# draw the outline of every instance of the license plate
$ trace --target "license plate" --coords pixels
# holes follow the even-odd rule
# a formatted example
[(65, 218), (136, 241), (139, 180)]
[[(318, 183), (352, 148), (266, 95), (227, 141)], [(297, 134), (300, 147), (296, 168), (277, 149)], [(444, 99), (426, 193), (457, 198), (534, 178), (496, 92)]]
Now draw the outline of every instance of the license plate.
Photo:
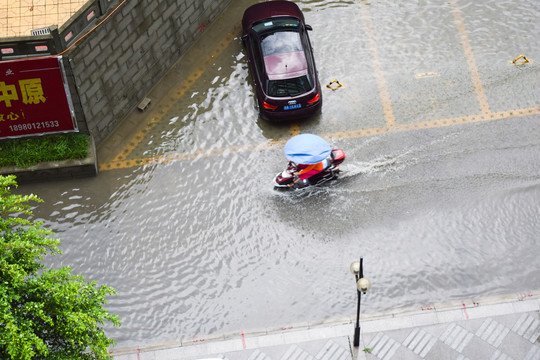
[(284, 110), (298, 109), (301, 108), (301, 104), (293, 104), (295, 105), (290, 105), (284, 106)]

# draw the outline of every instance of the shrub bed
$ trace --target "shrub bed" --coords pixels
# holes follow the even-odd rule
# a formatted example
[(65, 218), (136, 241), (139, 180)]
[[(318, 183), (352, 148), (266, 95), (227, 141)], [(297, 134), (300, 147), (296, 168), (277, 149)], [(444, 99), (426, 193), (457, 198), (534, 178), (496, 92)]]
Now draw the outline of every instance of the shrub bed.
[(43, 162), (85, 158), (88, 152), (89, 134), (71, 133), (69, 134), (61, 134), (47, 135), (35, 137), (11, 139), (7, 139), (0, 141), (0, 167), (15, 166), (21, 168), (25, 168)]

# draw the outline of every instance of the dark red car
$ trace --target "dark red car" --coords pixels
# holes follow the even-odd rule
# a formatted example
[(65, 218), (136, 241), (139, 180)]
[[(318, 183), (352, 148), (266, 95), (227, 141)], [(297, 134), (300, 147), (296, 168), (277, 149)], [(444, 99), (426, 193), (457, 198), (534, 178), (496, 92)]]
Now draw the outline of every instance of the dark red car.
[(259, 3), (251, 6), (244, 13), (242, 22), (243, 28), (242, 40), (247, 51), (249, 64), (255, 87), (260, 116), (264, 119), (271, 120), (289, 120), (307, 117), (321, 110), (322, 96), (311, 45), (307, 31), (312, 30), (311, 26), (305, 24), (302, 12), (294, 2), (277, 0)]

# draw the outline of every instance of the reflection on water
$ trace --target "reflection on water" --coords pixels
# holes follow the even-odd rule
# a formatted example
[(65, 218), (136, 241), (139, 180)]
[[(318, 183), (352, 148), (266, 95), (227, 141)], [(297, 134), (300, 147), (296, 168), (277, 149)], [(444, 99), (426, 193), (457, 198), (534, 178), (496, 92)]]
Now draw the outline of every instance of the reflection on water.
[[(296, 192), (277, 192), (272, 189), (271, 178), (287, 164), (281, 148), (242, 153), (231, 151), (224, 155), (101, 173), (97, 178), (20, 186), (19, 192), (34, 192), (47, 201), (34, 212), (62, 238), (63, 255), (48, 260), (55, 265), (71, 265), (74, 271), (115, 287), (120, 295), (111, 299), (109, 309), (120, 316), (123, 326), (109, 331), (122, 347), (170, 341), (195, 339), (227, 333), (279, 328), (299, 323), (313, 323), (353, 317), (356, 292), (349, 264), (364, 255), (365, 274), (374, 284), (362, 307), (367, 313), (448, 300), (539, 288), (540, 282), (537, 260), (540, 225), (540, 184), (538, 115), (495, 122), (332, 141), (346, 152), (343, 177), (327, 186)], [(451, 116), (451, 112), (474, 113), (479, 110), (451, 12), (447, 5), (420, 3), (330, 1), (299, 1), (313, 30), (312, 36), (322, 84), (336, 76), (346, 85), (336, 93), (326, 89), (323, 113), (315, 119), (299, 123), (301, 131), (322, 134), (385, 125), (377, 85), (362, 22), (361, 6), (368, 6), (388, 85), (393, 98), (398, 122), (413, 122), (436, 116)], [(258, 121), (250, 78), (239, 38), (234, 41), (135, 151), (137, 157), (223, 148), (290, 138), (290, 127)], [(506, 68), (506, 79), (487, 88), (490, 104), (496, 107), (503, 88), (512, 87), (513, 95), (504, 94), (505, 109), (539, 105), (530, 90), (538, 90), (538, 69), (533, 65), (524, 84), (519, 72)], [(462, 8), (475, 52), (508, 51), (482, 45), (494, 37), (508, 45), (516, 43), (496, 23), (486, 31), (476, 31), (477, 22), (490, 27), (482, 8), (475, 2)], [(506, 10), (505, 19), (519, 21), (525, 8), (539, 15), (538, 3), (525, 1)], [(414, 72), (438, 72), (440, 76), (418, 84)], [(526, 29), (515, 27), (513, 31), (539, 46)], [(499, 76), (479, 63), (480, 72), (489, 78)]]

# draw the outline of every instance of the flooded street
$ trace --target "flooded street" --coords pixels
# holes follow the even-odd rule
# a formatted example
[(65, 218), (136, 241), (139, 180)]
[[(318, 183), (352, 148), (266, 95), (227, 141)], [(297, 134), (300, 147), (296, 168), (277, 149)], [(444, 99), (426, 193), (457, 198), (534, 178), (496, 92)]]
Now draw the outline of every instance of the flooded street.
[[(372, 281), (372, 289), (362, 300), (362, 314), (373, 314), (452, 300), (540, 289), (540, 37), (540, 1), (449, 1), (381, 2), (325, 0), (297, 2), (313, 30), (310, 34), (322, 86), (336, 79), (344, 86), (336, 90), (323, 87), (323, 112), (309, 120), (284, 124), (269, 123), (258, 118), (246, 54), (239, 39), (242, 10), (256, 1), (234, 0), (222, 17), (205, 27), (205, 34), (149, 94), (153, 105), (144, 113), (136, 111), (98, 149), (100, 173), (96, 178), (19, 186), (18, 193), (35, 193), (46, 201), (33, 211), (62, 241), (63, 255), (47, 259), (53, 266), (68, 265), (77, 273), (114, 287), (120, 295), (110, 299), (109, 309), (120, 316), (122, 327), (107, 331), (123, 348), (209, 338), (229, 334), (354, 319), (356, 307), (356, 289), (349, 265), (363, 255), (365, 276)], [(343, 177), (327, 186), (289, 193), (273, 191), (272, 178), (287, 165), (282, 146), (293, 134), (314, 132), (346, 152)], [(531, 61), (525, 65), (511, 63), (522, 53)]]

